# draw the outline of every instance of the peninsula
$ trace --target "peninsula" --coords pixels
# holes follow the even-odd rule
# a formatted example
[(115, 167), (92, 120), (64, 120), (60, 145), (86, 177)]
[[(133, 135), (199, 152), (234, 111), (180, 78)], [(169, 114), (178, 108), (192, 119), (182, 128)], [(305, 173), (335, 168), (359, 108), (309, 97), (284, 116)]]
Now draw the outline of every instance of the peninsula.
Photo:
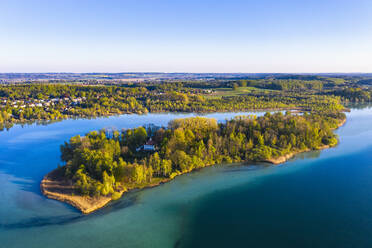
[(322, 149), (334, 146), (338, 143), (337, 137), (332, 131), (345, 122), (346, 118), (344, 113), (337, 111), (313, 111), (300, 114), (288, 113), (284, 114), (280, 112), (273, 114), (267, 113), (262, 117), (250, 116), (238, 116), (231, 120), (218, 124), (215, 119), (196, 117), (172, 120), (165, 129), (151, 125), (126, 130), (111, 132), (103, 130), (90, 132), (84, 136), (75, 136), (61, 146), (61, 158), (64, 164), (45, 176), (41, 183), (42, 194), (50, 198), (66, 202), (77, 208), (85, 214), (90, 213), (121, 197), (123, 193), (136, 188), (152, 187), (168, 181), (179, 175), (204, 167), (224, 163), (234, 163), (252, 161), (264, 161), (276, 164), (284, 162), (299, 152)]

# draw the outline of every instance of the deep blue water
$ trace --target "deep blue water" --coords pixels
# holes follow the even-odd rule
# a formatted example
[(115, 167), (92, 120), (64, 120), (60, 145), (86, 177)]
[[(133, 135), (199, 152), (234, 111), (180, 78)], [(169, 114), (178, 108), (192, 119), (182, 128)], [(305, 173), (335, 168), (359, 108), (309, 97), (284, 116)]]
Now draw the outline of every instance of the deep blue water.
[[(44, 174), (56, 167), (60, 160), (59, 145), (72, 136), (105, 127), (128, 128), (150, 123), (165, 125), (170, 119), (189, 116), (169, 114), (129, 115), (89, 120), (68, 120), (43, 126), (31, 125), (23, 127), (16, 126), (8, 131), (0, 132), (0, 247), (275, 247), (372, 247), (372, 108), (352, 109), (345, 125), (336, 131), (340, 137), (340, 144), (335, 148), (302, 154), (290, 161), (279, 166), (255, 165), (224, 165), (207, 168), (178, 177), (173, 181), (155, 188), (130, 193), (107, 207), (88, 216), (82, 215), (69, 205), (45, 198), (40, 193), (39, 184)], [(223, 113), (210, 115), (221, 121), (234, 115)]]

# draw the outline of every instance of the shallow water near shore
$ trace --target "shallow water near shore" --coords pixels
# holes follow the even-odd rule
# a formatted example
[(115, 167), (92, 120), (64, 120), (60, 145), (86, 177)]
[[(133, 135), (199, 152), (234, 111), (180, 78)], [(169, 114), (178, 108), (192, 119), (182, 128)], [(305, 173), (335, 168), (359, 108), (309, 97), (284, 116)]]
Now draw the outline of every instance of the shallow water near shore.
[[(265, 164), (245, 165), (221, 165), (207, 168), (184, 175), (158, 187), (127, 193), (123, 198), (92, 214), (85, 216), (69, 205), (45, 198), (40, 193), (39, 184), (44, 174), (55, 168), (60, 160), (59, 145), (72, 136), (103, 128), (129, 128), (151, 123), (165, 126), (169, 120), (194, 115), (190, 114), (166, 114), (128, 115), (88, 120), (67, 120), (43, 126), (33, 125), (22, 127), (17, 125), (8, 131), (0, 132), (0, 237), (0, 247), (229, 247), (234, 246), (257, 247), (368, 247), (372, 245), (372, 107), (354, 109), (349, 113), (347, 123), (336, 131), (340, 137), (340, 144), (335, 148), (302, 154), (278, 167)], [(221, 113), (208, 115), (221, 121), (243, 113)]]

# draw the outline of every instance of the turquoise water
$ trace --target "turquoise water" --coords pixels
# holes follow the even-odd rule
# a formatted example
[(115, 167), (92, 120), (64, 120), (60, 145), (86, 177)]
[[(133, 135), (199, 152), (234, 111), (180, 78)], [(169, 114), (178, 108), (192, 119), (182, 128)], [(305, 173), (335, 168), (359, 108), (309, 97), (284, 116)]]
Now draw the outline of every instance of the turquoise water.
[[(352, 109), (348, 116), (348, 122), (336, 132), (340, 135), (340, 143), (336, 148), (303, 154), (280, 166), (254, 165), (230, 165), (211, 167), (178, 177), (173, 181), (155, 188), (130, 193), (107, 207), (88, 216), (82, 215), (69, 205), (44, 198), (40, 193), (39, 184), (44, 174), (56, 167), (60, 160), (59, 145), (72, 136), (101, 128), (128, 128), (150, 123), (165, 125), (169, 120), (190, 115), (186, 114), (177, 115), (172, 114), (129, 115), (89, 120), (68, 120), (43, 126), (31, 125), (23, 127), (17, 126), (0, 134), (0, 247), (242, 247), (372, 247), (372, 108)], [(222, 121), (240, 113), (209, 115)]]

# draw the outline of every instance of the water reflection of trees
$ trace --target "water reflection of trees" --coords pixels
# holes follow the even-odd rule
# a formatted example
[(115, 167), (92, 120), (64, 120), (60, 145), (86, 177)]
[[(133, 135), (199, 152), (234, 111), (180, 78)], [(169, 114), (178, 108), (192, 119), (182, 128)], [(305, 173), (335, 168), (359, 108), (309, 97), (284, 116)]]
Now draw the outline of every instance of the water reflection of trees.
[(357, 109), (358, 110), (368, 108), (372, 108), (372, 103), (347, 103), (349, 104), (345, 104), (345, 107), (353, 109)]
[(312, 151), (301, 153), (297, 155), (296, 154), (296, 159), (303, 159), (314, 158), (318, 158), (320, 156), (321, 150), (315, 150), (313, 151)]
[(0, 131), (4, 131), (5, 130), (9, 131), (9, 129), (13, 127), (15, 125), (20, 125), (22, 128), (26, 126), (34, 124), (38, 125), (42, 125), (45, 126), (54, 123), (62, 121), (64, 119), (61, 119), (57, 120), (32, 120), (22, 121), (22, 123), (12, 123), (10, 122), (0, 123)]

